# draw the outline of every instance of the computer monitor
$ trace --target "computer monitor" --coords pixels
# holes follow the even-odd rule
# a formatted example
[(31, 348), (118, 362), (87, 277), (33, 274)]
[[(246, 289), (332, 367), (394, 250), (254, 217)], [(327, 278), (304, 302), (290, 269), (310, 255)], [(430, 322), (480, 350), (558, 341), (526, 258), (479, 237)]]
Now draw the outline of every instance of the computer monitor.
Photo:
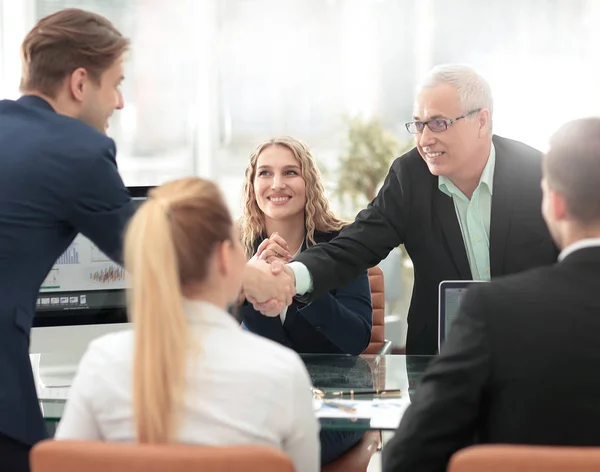
[[(97, 246), (84, 236), (79, 234), (50, 270), (39, 291), (30, 343), (30, 352), (43, 354), (39, 368), (41, 376), (72, 377), (79, 360), (92, 340), (106, 333), (130, 328), (126, 311), (126, 280), (124, 268), (109, 259)], [(139, 206), (147, 197), (147, 193), (150, 187), (128, 187), (135, 204)], [(57, 382), (46, 379), (45, 384), (50, 385)], [(65, 379), (61, 379), (57, 383), (65, 383)]]

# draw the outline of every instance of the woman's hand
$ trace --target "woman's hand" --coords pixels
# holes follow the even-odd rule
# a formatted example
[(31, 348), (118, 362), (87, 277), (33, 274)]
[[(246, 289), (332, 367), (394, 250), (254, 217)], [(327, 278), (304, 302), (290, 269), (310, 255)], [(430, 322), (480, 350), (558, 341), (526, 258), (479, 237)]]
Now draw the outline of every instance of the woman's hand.
[(264, 240), (259, 246), (255, 255), (254, 256), (259, 260), (263, 260), (270, 264), (274, 260), (279, 260), (285, 263), (292, 261), (292, 256), (289, 252), (289, 247), (286, 241), (275, 231), (269, 238)]

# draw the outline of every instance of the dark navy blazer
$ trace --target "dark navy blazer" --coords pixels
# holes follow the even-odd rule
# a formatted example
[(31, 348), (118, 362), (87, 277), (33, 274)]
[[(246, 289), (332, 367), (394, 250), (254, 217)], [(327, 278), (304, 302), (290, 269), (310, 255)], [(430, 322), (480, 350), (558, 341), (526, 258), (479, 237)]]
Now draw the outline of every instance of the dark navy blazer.
[(26, 444), (33, 444), (47, 436), (46, 430), (37, 399), (28, 351), (30, 333), (40, 286), (53, 264), (80, 231), (113, 259), (121, 260), (123, 229), (134, 210), (134, 206), (118, 172), (115, 159), (116, 150), (113, 140), (81, 121), (57, 114), (47, 102), (37, 96), (25, 96), (16, 101), (0, 100), (0, 433)]
[[(370, 342), (372, 323), (372, 309), (370, 287), (367, 273), (365, 272), (345, 286), (329, 292), (307, 305), (299, 305), (295, 300), (288, 308), (284, 324), (281, 323), (280, 317), (268, 317), (255, 310), (251, 304), (246, 303), (239, 309), (244, 328), (287, 346), (300, 353), (341, 353), (357, 355), (363, 352)], [(315, 232), (316, 243), (326, 242), (336, 236), (337, 232), (327, 233)], [(262, 238), (256, 242), (255, 248), (262, 242)], [(302, 251), (306, 249), (306, 244), (303, 244)]]

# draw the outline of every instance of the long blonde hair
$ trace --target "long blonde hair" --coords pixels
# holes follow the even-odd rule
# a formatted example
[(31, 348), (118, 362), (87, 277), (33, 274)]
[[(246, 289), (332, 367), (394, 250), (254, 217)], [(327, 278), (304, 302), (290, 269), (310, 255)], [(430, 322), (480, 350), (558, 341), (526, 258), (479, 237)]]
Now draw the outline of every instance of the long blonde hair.
[(185, 400), (185, 379), (189, 349), (192, 345), (182, 303), (182, 287), (204, 281), (208, 274), (210, 257), (220, 242), (231, 239), (233, 221), (221, 193), (215, 184), (199, 178), (186, 178), (167, 183), (149, 192), (149, 198), (138, 210), (130, 222), (125, 239), (125, 266), (132, 279), (131, 287), (128, 291), (128, 310), (134, 324), (135, 340), (133, 367), (133, 409), (137, 440), (141, 443), (167, 443), (175, 440), (181, 414)]
[(307, 244), (315, 245), (314, 235), (315, 231), (327, 232), (340, 230), (346, 223), (336, 217), (330, 209), (325, 193), (320, 172), (316, 165), (309, 148), (305, 143), (295, 138), (287, 136), (280, 136), (268, 140), (257, 146), (250, 156), (249, 162), (245, 172), (245, 179), (243, 193), (243, 201), (242, 216), (240, 220), (240, 230), (242, 243), (249, 258), (254, 252), (254, 243), (266, 230), (265, 218), (256, 201), (254, 182), (256, 175), (256, 168), (258, 157), (264, 149), (273, 146), (282, 146), (290, 150), (300, 165), (301, 175), (306, 184), (305, 223)]

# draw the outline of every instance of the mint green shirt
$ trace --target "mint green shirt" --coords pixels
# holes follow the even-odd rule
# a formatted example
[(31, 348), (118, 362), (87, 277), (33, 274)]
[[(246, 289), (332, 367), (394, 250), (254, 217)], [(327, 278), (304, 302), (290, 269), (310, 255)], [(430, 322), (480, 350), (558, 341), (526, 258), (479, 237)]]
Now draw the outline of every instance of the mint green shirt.
[(493, 180), (495, 165), (495, 149), (492, 143), (490, 154), (477, 186), (470, 200), (464, 194), (450, 179), (444, 176), (438, 176), (438, 187), (441, 192), (452, 197), (467, 254), (473, 280), (490, 281), (490, 260), (489, 243), (491, 212), (491, 205), (493, 190)]

